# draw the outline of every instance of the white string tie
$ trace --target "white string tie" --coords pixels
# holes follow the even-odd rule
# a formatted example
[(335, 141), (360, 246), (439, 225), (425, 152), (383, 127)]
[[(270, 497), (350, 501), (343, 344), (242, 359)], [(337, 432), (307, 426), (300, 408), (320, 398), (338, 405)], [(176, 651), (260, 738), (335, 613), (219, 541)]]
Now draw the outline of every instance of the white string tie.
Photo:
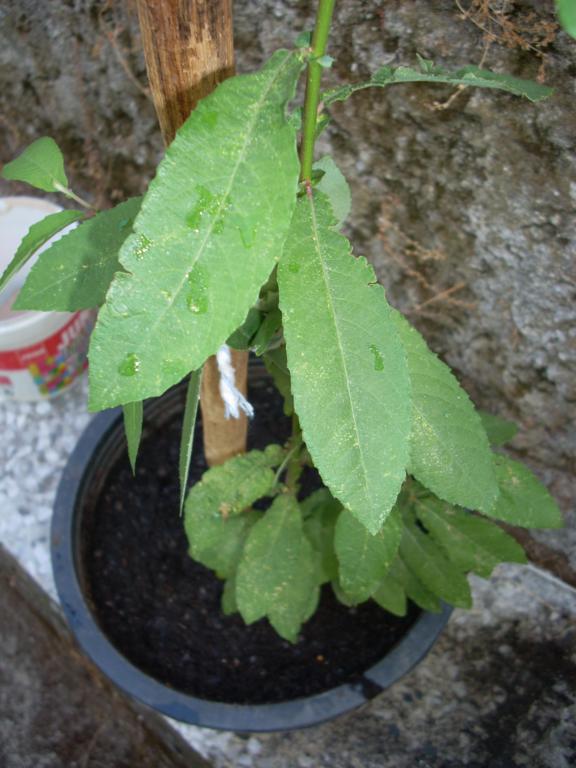
[(235, 377), (235, 370), (232, 364), (232, 359), (230, 347), (224, 343), (216, 353), (216, 360), (220, 376), (219, 389), (221, 397), (225, 405), (225, 417), (239, 419), (241, 410), (251, 419), (254, 415), (254, 408), (236, 386)]

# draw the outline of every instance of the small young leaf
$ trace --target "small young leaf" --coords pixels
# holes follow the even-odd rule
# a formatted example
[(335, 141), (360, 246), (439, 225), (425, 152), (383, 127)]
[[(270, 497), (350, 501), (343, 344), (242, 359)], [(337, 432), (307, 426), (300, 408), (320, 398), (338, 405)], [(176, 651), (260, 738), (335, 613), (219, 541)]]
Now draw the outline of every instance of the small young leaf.
[(394, 579), (391, 575), (387, 574), (380, 583), (376, 591), (372, 594), (372, 599), (380, 605), (384, 609), (398, 616), (405, 616), (407, 611), (407, 603), (406, 592), (399, 582)]
[(371, 87), (383, 87), (394, 84), (421, 82), (481, 87), (501, 90), (536, 101), (546, 98), (553, 93), (553, 89), (533, 81), (521, 79), (507, 74), (499, 74), (473, 66), (466, 66), (454, 72), (433, 65), (433, 63), (420, 58), (421, 69), (416, 69), (404, 66), (394, 67), (385, 66), (377, 70), (367, 82), (346, 85), (332, 90), (324, 94), (322, 98), (326, 106), (338, 101), (345, 100), (356, 91)]
[(564, 525), (562, 514), (556, 503), (543, 484), (522, 464), (500, 455), (495, 455), (494, 459), (497, 478), (499, 483), (500, 493), (493, 508), (485, 513), (490, 516), (508, 523), (529, 528), (560, 528)]
[(182, 511), (184, 504), (187, 487), (189, 470), (192, 453), (197, 412), (199, 400), (202, 371), (201, 368), (199, 371), (191, 371), (187, 390), (180, 445), (179, 458), (180, 502), (180, 513)]
[(336, 522), (342, 506), (330, 493), (327, 488), (322, 488), (307, 497), (301, 504), (301, 508), (304, 521), (304, 531), (311, 543), (318, 557), (319, 574), (318, 578), (320, 585), (338, 578), (338, 562), (334, 547), (334, 534)]
[(301, 514), (295, 497), (284, 495), (276, 498), (270, 508), (249, 534), (237, 572), (236, 597), (238, 608), (244, 620), (249, 624), (265, 616), (280, 635), (291, 642), (296, 642), (301, 625), (311, 615), (317, 603), (319, 591), (312, 547), (303, 531)]
[(324, 55), (314, 60), (319, 65), (323, 68), (327, 69), (331, 68), (334, 62), (334, 58), (328, 55)]
[(340, 228), (350, 213), (351, 205), (351, 193), (347, 182), (344, 176), (332, 158), (328, 154), (315, 163), (314, 168), (323, 171), (324, 174), (318, 183), (316, 188), (325, 194), (329, 198), (332, 209), (337, 221), (337, 228)]
[(291, 416), (293, 412), (293, 401), (291, 389), (290, 376), (287, 363), (286, 352), (286, 347), (283, 345), (275, 349), (269, 350), (263, 355), (263, 360), (266, 368), (272, 377), (276, 387), (284, 399), (284, 412), (286, 416)]
[(30, 273), (17, 301), (16, 309), (33, 309), (45, 311), (65, 311), (72, 312), (102, 305), (114, 274), (123, 269), (117, 260), (120, 247), (131, 231), (133, 222), (141, 204), (141, 198), (133, 198), (111, 209), (100, 212), (64, 236), (42, 253)]
[(12, 260), (3, 273), (0, 279), (0, 292), (10, 279), (15, 276), (22, 267), (26, 264), (36, 251), (61, 230), (83, 217), (85, 212), (74, 210), (65, 210), (49, 215), (40, 221), (32, 225), (22, 240)]
[(294, 401), (308, 450), (325, 483), (336, 497), (374, 534), (379, 531), (395, 501), (405, 476), (411, 419), (410, 386), (405, 357), (383, 290), (366, 260), (352, 257), (348, 240), (334, 231), (335, 222), (328, 199), (317, 190), (299, 199), (278, 271), (280, 301)]
[(405, 591), (407, 596), (417, 605), (424, 610), (435, 613), (440, 612), (441, 606), (438, 597), (425, 587), (415, 574), (407, 565), (400, 555), (393, 563), (388, 575), (400, 584)]
[(56, 142), (51, 137), (44, 137), (35, 141), (30, 145), (14, 160), (5, 165), (0, 175), (5, 179), (25, 182), (36, 188), (49, 192), (60, 191), (68, 186), (68, 181), (64, 169), (64, 163), (62, 154)]
[(465, 575), (446, 559), (441, 549), (413, 522), (405, 521), (402, 538), (400, 545), (400, 552), (402, 559), (425, 587), (442, 599), (458, 607), (470, 608), (472, 604), (470, 589)]
[(345, 508), (339, 516), (335, 532), (335, 549), (339, 566), (339, 582), (348, 597), (358, 603), (365, 601), (374, 593), (389, 569), (396, 555), (402, 535), (402, 521), (396, 509), (393, 510), (378, 533), (373, 535), (354, 517)]
[(143, 404), (141, 400), (123, 405), (124, 426), (127, 444), (129, 458), (133, 473), (135, 473), (136, 463), (139, 446), (142, 432), (143, 414)]
[(295, 47), (300, 48), (304, 47), (308, 47), (311, 45), (312, 37), (312, 31), (302, 31), (297, 37), (295, 41)]
[(576, 38), (576, 4), (575, 0), (556, 0), (556, 8), (559, 20), (564, 30), (574, 38)]
[(480, 417), (489, 442), (493, 446), (500, 446), (512, 440), (517, 433), (518, 429), (516, 424), (484, 411), (477, 411)]
[(526, 563), (527, 559), (521, 546), (498, 526), (485, 519), (448, 505), (432, 497), (420, 497), (414, 505), (415, 512), (432, 537), (440, 546), (450, 561), (462, 572), (472, 571), (485, 578), (489, 578), (495, 566), (502, 562)]
[(480, 419), (467, 395), (458, 383), (449, 368), (429, 350), (424, 340), (399, 312), (393, 310), (393, 318), (405, 351), (411, 380), (413, 417), (410, 439), (410, 459), (408, 471), (435, 494), (449, 502), (485, 511), (492, 507), (498, 493), (490, 448)]
[[(260, 72), (228, 78), (198, 104), (171, 143), (144, 200), (132, 232), (123, 245), (118, 259), (127, 272), (117, 274), (110, 287), (90, 343), (90, 409), (100, 410), (123, 402), (159, 394), (204, 363), (242, 323), (280, 255), (295, 203), (299, 171), (295, 131), (288, 121), (284, 110), (294, 91), (303, 63), (296, 52), (277, 51)], [(137, 366), (127, 366), (127, 359), (137, 360)]]
[(274, 309), (266, 315), (257, 332), (255, 335), (251, 345), (254, 351), (257, 356), (262, 356), (266, 350), (271, 340), (282, 324), (282, 315), (279, 309)]
[(236, 579), (235, 574), (231, 574), (225, 581), (221, 599), (221, 604), (222, 612), (227, 616), (237, 612), (238, 608), (236, 600)]
[(236, 350), (246, 350), (250, 348), (252, 341), (262, 322), (263, 316), (261, 312), (253, 306), (249, 311), (244, 322), (226, 341), (227, 345)]

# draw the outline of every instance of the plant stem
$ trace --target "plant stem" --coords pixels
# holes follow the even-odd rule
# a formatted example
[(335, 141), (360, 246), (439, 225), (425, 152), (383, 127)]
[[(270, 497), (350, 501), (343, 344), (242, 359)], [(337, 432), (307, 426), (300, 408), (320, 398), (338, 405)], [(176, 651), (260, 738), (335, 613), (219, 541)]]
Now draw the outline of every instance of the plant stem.
[(300, 157), (301, 161), (301, 180), (310, 182), (312, 169), (318, 107), (320, 98), (320, 86), (323, 67), (315, 61), (325, 54), (328, 37), (334, 8), (335, 0), (320, 0), (317, 13), (315, 27), (312, 40), (312, 57), (308, 65), (307, 79), (303, 121), (303, 131)]
[(291, 444), (298, 449), (294, 454), (291, 450), (289, 454), (289, 460), (287, 464), (286, 481), (286, 486), (292, 493), (296, 494), (299, 490), (298, 481), (303, 470), (303, 466), (300, 455), (303, 442), (302, 439), (302, 433), (298, 417), (294, 412), (292, 419), (292, 429)]
[(72, 190), (57, 183), (55, 183), (56, 189), (67, 197), (73, 200), (78, 203), (85, 208), (90, 210), (94, 210), (94, 206), (93, 206), (79, 196), (75, 194)]

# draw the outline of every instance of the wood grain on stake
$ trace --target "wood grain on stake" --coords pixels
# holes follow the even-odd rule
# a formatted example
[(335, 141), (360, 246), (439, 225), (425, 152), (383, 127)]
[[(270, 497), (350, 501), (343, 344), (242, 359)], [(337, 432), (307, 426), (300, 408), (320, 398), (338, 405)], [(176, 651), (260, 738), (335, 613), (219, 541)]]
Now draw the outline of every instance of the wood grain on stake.
[[(210, 93), (221, 81), (234, 74), (234, 56), (231, 0), (138, 0), (138, 11), (147, 70), (154, 103), (165, 143), (170, 144), (180, 126), (186, 119), (199, 100)], [(247, 426), (246, 416), (242, 413), (240, 419), (225, 419), (223, 402), (219, 393), (219, 377), (215, 359), (211, 356), (205, 364), (201, 392), (201, 401), (206, 459), (209, 465), (216, 465), (245, 450)], [(238, 388), (246, 394), (247, 368), (247, 353), (232, 351)]]

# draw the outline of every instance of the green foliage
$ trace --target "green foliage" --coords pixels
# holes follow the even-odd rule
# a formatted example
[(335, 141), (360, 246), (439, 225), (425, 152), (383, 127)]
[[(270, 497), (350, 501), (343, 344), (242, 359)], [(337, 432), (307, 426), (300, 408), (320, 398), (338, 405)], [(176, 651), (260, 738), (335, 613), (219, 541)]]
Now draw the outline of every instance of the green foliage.
[(406, 563), (401, 554), (393, 564), (390, 570), (390, 577), (399, 584), (405, 592), (406, 596), (422, 609), (434, 613), (440, 612), (441, 608), (440, 600), (432, 591), (425, 586)]
[(180, 504), (180, 512), (183, 509), (187, 487), (189, 470), (192, 453), (197, 412), (199, 402), (202, 370), (191, 372), (187, 389), (180, 444), (179, 457)]
[(524, 97), (535, 102), (548, 97), (553, 93), (553, 89), (535, 82), (518, 78), (507, 74), (499, 74), (473, 66), (466, 66), (452, 73), (444, 68), (436, 66), (431, 62), (419, 57), (419, 69), (403, 66), (396, 67), (384, 66), (377, 70), (367, 82), (346, 85), (332, 90), (323, 95), (323, 102), (327, 106), (337, 101), (344, 101), (357, 91), (371, 87), (385, 87), (392, 84), (413, 83), (418, 82), (469, 86), (502, 90), (515, 95)]
[(303, 501), (301, 505), (302, 514), (304, 519), (304, 531), (311, 543), (317, 557), (318, 573), (319, 584), (327, 583), (338, 578), (338, 562), (334, 546), (335, 528), (338, 517), (342, 509), (341, 505), (330, 493), (327, 488), (322, 488), (312, 494)]
[(487, 512), (490, 516), (514, 525), (535, 528), (560, 528), (563, 524), (562, 514), (554, 500), (547, 490), (533, 474), (522, 464), (503, 456), (495, 456), (495, 468), (500, 490), (500, 493), (494, 507)]
[(295, 53), (279, 50), (259, 73), (227, 79), (193, 111), (168, 149), (141, 207), (133, 231), (122, 247), (119, 258), (127, 273), (116, 273), (92, 337), (90, 349), (90, 407), (95, 410), (159, 394), (191, 371), (199, 368), (244, 320), (280, 253), (294, 207), (298, 175), (295, 131), (285, 117), (285, 104), (292, 98), (302, 63)]
[(573, 0), (556, 0), (556, 8), (558, 17), (564, 30), (574, 38), (576, 38), (576, 2)]
[(512, 440), (517, 433), (518, 429), (516, 424), (489, 413), (482, 411), (478, 412), (490, 444), (493, 446), (500, 446)]
[(287, 362), (286, 349), (285, 344), (274, 349), (267, 351), (263, 356), (263, 360), (266, 368), (272, 377), (275, 385), (283, 397), (284, 401), (284, 413), (288, 416), (292, 415), (294, 410), (292, 393), (291, 388), (290, 374)]
[(462, 389), (448, 367), (430, 352), (421, 336), (398, 312), (393, 312), (393, 318), (406, 354), (412, 389), (412, 429), (410, 437), (410, 451), (409, 472), (438, 496), (450, 502), (486, 511), (492, 507), (498, 493), (489, 445), (481, 421), (467, 395)]
[(304, 533), (301, 512), (295, 498), (287, 495), (276, 498), (266, 515), (255, 524), (248, 537), (238, 569), (236, 580), (236, 600), (240, 613), (248, 624), (266, 616), (281, 636), (292, 642), (296, 642), (301, 624), (314, 612), (319, 596), (318, 578), (311, 545)]
[(0, 175), (7, 180), (23, 181), (36, 188), (49, 192), (63, 191), (69, 185), (64, 169), (64, 163), (62, 154), (56, 142), (51, 137), (44, 137), (35, 141), (30, 145), (14, 160), (5, 165)]
[(349, 187), (344, 176), (334, 161), (331, 156), (324, 156), (314, 164), (314, 169), (323, 171), (323, 175), (317, 184), (316, 189), (324, 194), (329, 198), (332, 209), (337, 221), (337, 227), (340, 228), (349, 215), (351, 207), (351, 195)]
[(407, 599), (405, 590), (400, 583), (388, 573), (381, 581), (376, 591), (373, 593), (372, 598), (384, 609), (398, 616), (404, 616), (407, 611)]
[(299, 199), (278, 270), (278, 280), (293, 395), (308, 451), (330, 491), (375, 535), (390, 512), (404, 479), (407, 462), (410, 425), (410, 386), (405, 357), (384, 292), (367, 261), (351, 255), (349, 242), (334, 230), (335, 221), (326, 197), (317, 192)]
[(129, 458), (133, 473), (135, 473), (136, 463), (142, 431), (143, 417), (143, 404), (141, 400), (123, 405), (123, 412), (124, 426)]
[(114, 274), (122, 269), (118, 259), (118, 251), (131, 231), (134, 219), (141, 205), (141, 198), (133, 198), (113, 208), (97, 214), (64, 236), (42, 253), (33, 268), (18, 298), (17, 308), (50, 311), (75, 311), (102, 305)]
[[(0, 292), (30, 259), (38, 249), (42, 247), (51, 238), (63, 229), (83, 217), (86, 213), (76, 210), (64, 210), (49, 215), (40, 221), (32, 225), (20, 244), (13, 258), (0, 278)], [(25, 285), (20, 294), (27, 286), (31, 276), (29, 276)], [(17, 301), (20, 303), (20, 296)]]

